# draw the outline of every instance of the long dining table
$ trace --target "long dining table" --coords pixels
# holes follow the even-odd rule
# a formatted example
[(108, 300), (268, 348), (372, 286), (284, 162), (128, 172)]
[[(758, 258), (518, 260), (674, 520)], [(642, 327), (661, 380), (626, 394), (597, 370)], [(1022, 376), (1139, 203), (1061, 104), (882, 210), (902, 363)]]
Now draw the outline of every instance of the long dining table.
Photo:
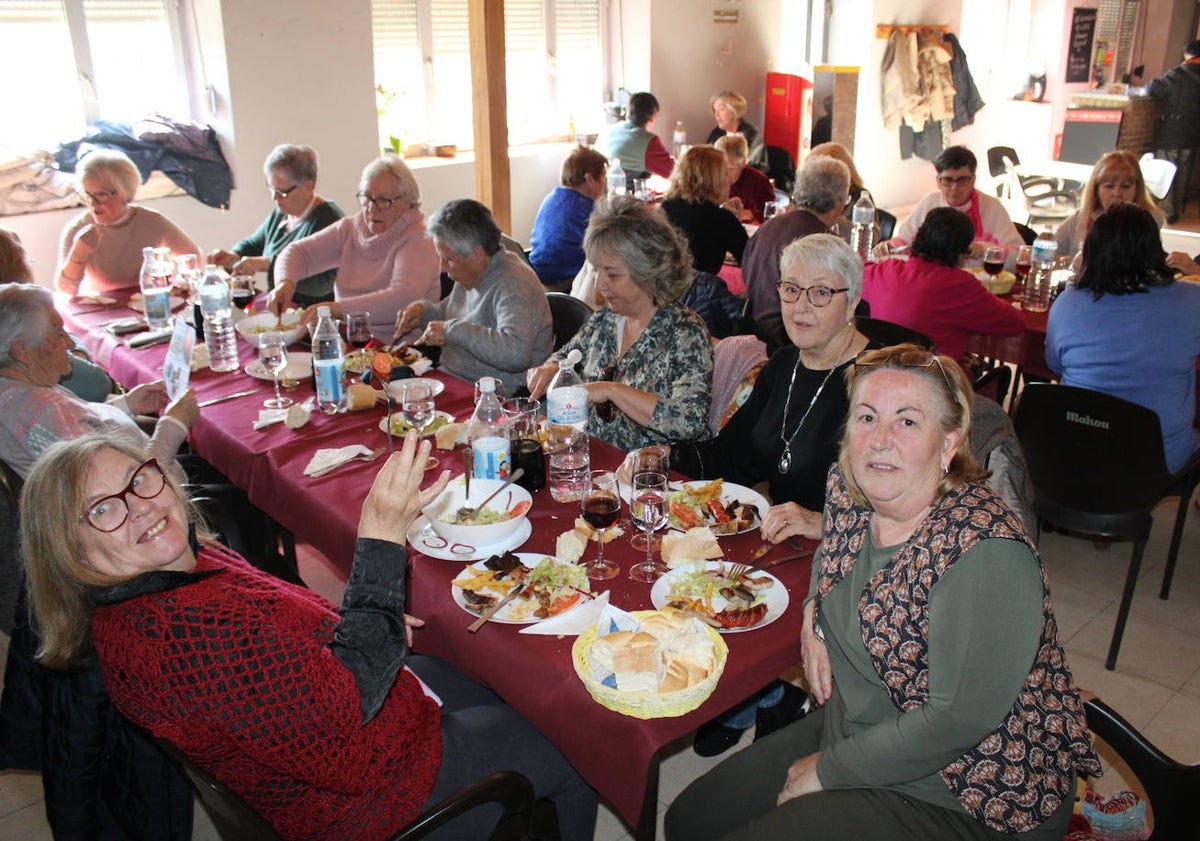
[[(470, 677), (491, 688), (543, 732), (642, 840), (655, 838), (659, 760), (698, 726), (752, 694), (798, 662), (802, 606), (808, 588), (810, 558), (777, 566), (773, 571), (789, 592), (790, 605), (771, 625), (724, 636), (730, 650), (725, 669), (712, 695), (693, 712), (674, 718), (639, 719), (608, 710), (594, 700), (573, 670), (571, 651), (574, 638), (519, 633), (515, 626), (489, 623), (474, 635), (465, 630), (474, 618), (454, 601), (450, 582), (464, 565), (423, 554), (410, 544), (409, 610), (427, 623), (416, 635), (414, 650), (447, 658)], [(201, 402), (258, 387), (257, 392), (204, 408), (188, 439), (193, 450), (248, 492), (249, 499), (347, 573), (351, 564), (359, 511), (379, 464), (353, 463), (316, 479), (303, 473), (316, 450), (358, 444), (373, 448), (386, 444), (382, 407), (330, 416), (316, 411), (308, 424), (295, 431), (280, 423), (257, 430), (252, 428), (271, 386), (241, 371), (219, 374), (206, 369), (192, 373), (191, 384)], [(104, 308), (61, 299), (58, 306), (69, 329), (81, 337), (92, 356), (125, 388), (160, 378), (166, 345), (132, 349), (126, 340), (101, 329), (108, 320), (133, 314), (120, 305)], [(557, 503), (545, 488), (535, 494), (529, 518), (533, 533), (518, 551), (553, 554), (557, 536), (573, 527), (579, 504)], [(622, 565), (618, 577), (594, 584), (597, 591), (609, 590), (611, 603), (626, 610), (651, 609), (650, 586), (632, 581), (625, 573), (641, 556), (624, 536), (610, 543), (605, 554)], [(438, 370), (428, 374), (446, 386), (437, 397), (437, 408), (465, 421), (472, 408), (472, 385)], [(745, 562), (761, 542), (756, 531), (720, 539), (727, 559)], [(591, 442), (592, 467), (616, 468), (624, 454), (600, 441)], [(442, 467), (461, 474), (459, 452), (437, 450)], [(253, 348), (238, 340), (243, 365), (254, 358)], [(313, 392), (306, 380), (291, 395), (301, 401)], [(786, 545), (772, 550), (780, 556), (789, 550)]]

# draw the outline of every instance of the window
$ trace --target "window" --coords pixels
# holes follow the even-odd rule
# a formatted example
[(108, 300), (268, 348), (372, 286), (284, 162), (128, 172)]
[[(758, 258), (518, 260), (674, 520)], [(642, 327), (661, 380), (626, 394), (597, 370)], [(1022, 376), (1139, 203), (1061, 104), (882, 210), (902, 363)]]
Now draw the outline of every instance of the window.
[[(461, 149), (473, 147), (467, 0), (372, 0), (376, 80), (382, 146), (403, 149), (418, 144), (454, 144)], [(505, 0), (505, 29), (509, 143), (516, 144), (563, 137), (576, 115), (598, 113), (603, 99), (604, 71), (602, 57), (600, 0)]]
[(174, 116), (191, 116), (175, 4), (157, 0), (0, 0), (0, 99), (0, 113), (7, 115), (0, 133), (0, 143), (18, 149), (56, 148), (58, 142), (78, 138), (87, 126), (99, 120), (131, 122), (155, 111)]

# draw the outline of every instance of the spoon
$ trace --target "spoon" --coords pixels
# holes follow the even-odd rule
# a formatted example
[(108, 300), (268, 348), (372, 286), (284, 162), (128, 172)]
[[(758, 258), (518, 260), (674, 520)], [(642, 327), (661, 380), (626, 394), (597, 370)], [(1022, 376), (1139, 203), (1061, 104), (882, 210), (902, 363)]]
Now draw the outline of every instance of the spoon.
[(459, 508), (456, 514), (456, 523), (461, 524), (474, 519), (477, 515), (479, 510), (484, 507), (493, 499), (512, 484), (517, 479), (524, 475), (524, 469), (518, 466), (507, 478), (504, 483), (485, 499), (479, 506), (475, 507), (465, 505)]

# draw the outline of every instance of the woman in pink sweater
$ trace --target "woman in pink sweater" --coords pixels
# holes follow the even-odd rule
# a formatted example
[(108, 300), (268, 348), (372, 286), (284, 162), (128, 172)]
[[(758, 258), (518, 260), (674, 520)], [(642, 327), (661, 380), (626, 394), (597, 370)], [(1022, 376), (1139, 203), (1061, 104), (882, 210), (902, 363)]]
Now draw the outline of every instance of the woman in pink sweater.
[[(419, 299), (439, 299), (439, 259), (426, 234), (425, 218), (420, 208), (420, 189), (411, 171), (403, 161), (390, 153), (370, 163), (363, 171), (357, 195), (362, 209), (358, 214), (344, 218), (317, 233), (292, 243), (280, 253), (275, 270), (276, 285), (267, 303), (272, 312), (280, 313), (290, 306), (297, 281), (336, 268), (335, 303), (330, 305), (335, 318), (343, 312), (368, 311), (373, 334), (391, 337), (398, 311)], [(315, 319), (315, 308), (306, 320)]]
[(931, 209), (913, 240), (910, 260), (890, 259), (865, 264), (863, 299), (869, 303), (872, 317), (892, 322), (923, 333), (933, 341), (938, 353), (959, 360), (965, 351), (969, 333), (1013, 335), (1025, 328), (1022, 313), (1008, 302), (993, 295), (971, 273), (959, 268), (969, 253), (975, 234), (974, 225), (966, 214), (951, 208)]

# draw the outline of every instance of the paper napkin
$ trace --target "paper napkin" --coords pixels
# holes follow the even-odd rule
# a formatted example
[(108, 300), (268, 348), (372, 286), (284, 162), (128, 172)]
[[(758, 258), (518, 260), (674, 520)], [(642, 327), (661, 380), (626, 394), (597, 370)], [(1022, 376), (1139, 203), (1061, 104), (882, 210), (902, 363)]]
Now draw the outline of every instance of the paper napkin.
[(592, 599), (586, 599), (568, 611), (521, 628), (519, 633), (565, 636), (576, 636), (599, 621), (604, 608), (609, 604), (609, 591), (604, 591)]
[[(334, 449), (319, 449), (303, 472), (307, 477), (342, 464), (360, 455), (368, 455), (373, 451), (362, 445), (351, 445)], [(287, 410), (280, 410), (285, 416)]]

